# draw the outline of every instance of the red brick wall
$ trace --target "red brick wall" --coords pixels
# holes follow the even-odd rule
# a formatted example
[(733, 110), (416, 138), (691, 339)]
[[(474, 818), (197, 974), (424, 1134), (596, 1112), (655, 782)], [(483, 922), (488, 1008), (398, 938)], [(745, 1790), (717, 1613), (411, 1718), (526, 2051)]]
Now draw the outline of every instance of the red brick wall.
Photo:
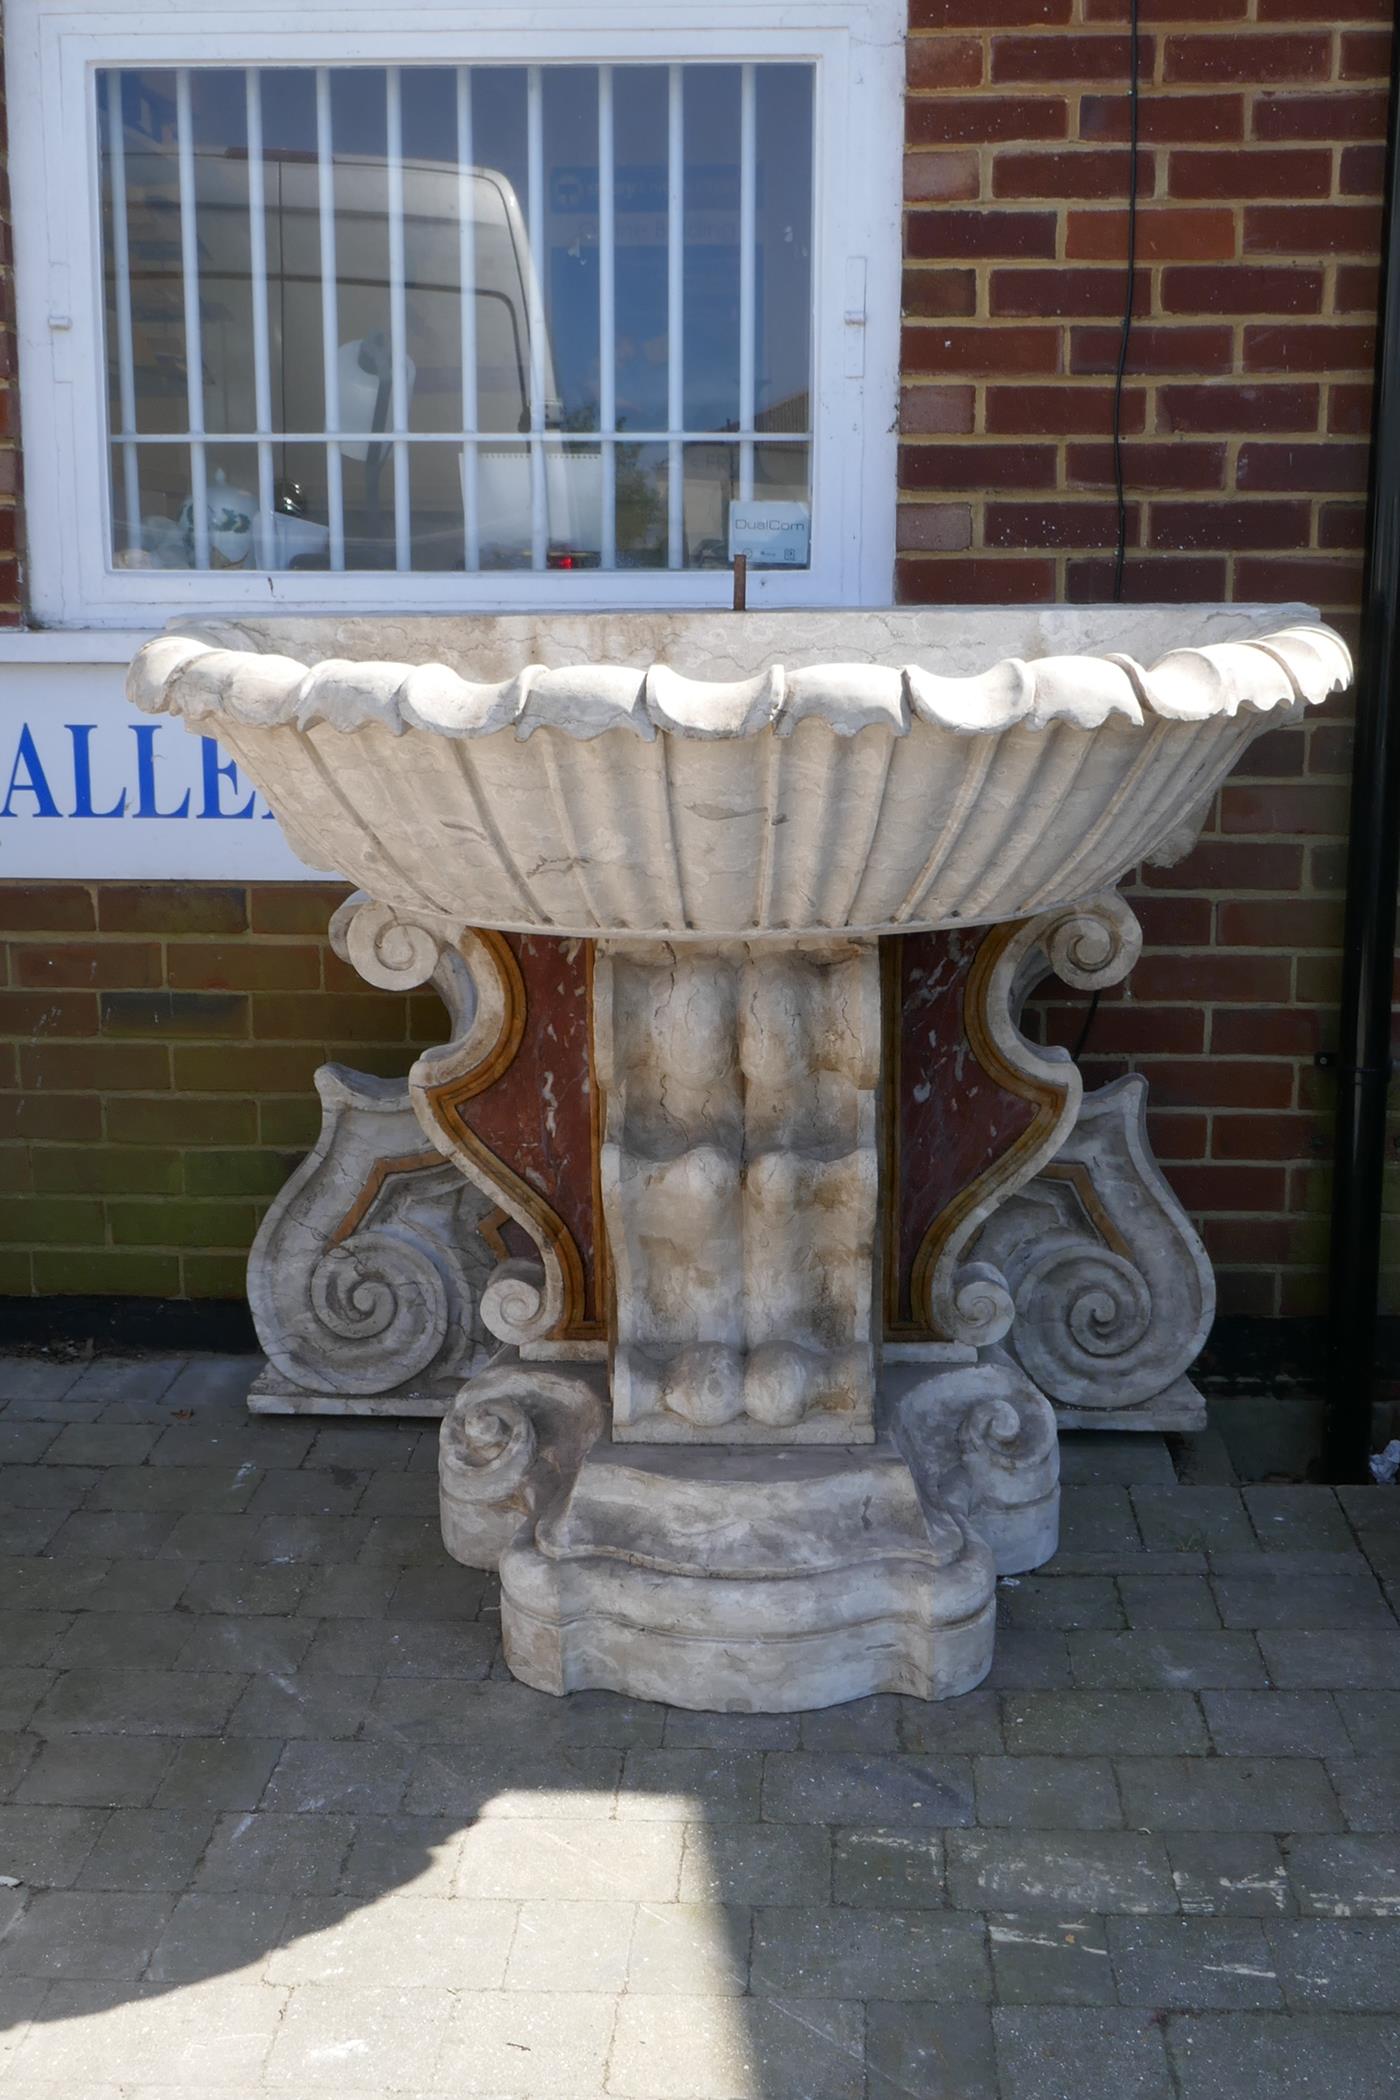
[[(1142, 0), (1138, 266), (1124, 418), (1128, 532), (1125, 595), (1136, 600), (1304, 598), (1350, 629), (1359, 589), (1391, 11), (1387, 0)], [(1126, 0), (912, 0), (908, 75), (899, 591), (907, 600), (1087, 600), (1109, 594), (1113, 543), (1112, 379), (1125, 291), (1129, 47)], [(1263, 737), (1222, 793), (1191, 858), (1132, 887), (1147, 947), (1127, 989), (1104, 1000), (1088, 1041), (1087, 1076), (1138, 1068), (1151, 1079), (1153, 1142), (1216, 1260), (1224, 1311), (1266, 1315), (1315, 1314), (1323, 1305), (1332, 1088), (1313, 1056), (1335, 1046), (1349, 753), (1347, 708), (1333, 704), (1304, 728)], [(1067, 993), (1044, 1007), (1051, 1038), (1073, 1044), (1084, 1021), (1082, 1003)]]
[[(1140, 271), (1127, 408), (1131, 595), (1151, 598), (1306, 597), (1346, 624), (1357, 594), (1390, 5), (1366, 0), (1144, 0)], [(0, 1292), (236, 1296), (255, 1218), (317, 1126), (309, 1075), (324, 1056), (394, 1072), (437, 1033), (434, 1002), (367, 993), (327, 951), (325, 892), (289, 888), (0, 886)], [(913, 0), (909, 63), (904, 374), (898, 588), (906, 599), (1005, 601), (1103, 596), (1111, 576), (1110, 384), (1123, 291), (1127, 141), (1125, 0)], [(1225, 789), (1192, 858), (1135, 886), (1148, 947), (1126, 992), (1104, 999), (1085, 1056), (1091, 1078), (1133, 1066), (1151, 1075), (1158, 1155), (1210, 1242), (1227, 1311), (1295, 1316), (1321, 1307), (1331, 1099), (1313, 1053), (1334, 1046), (1348, 751), (1346, 709), (1333, 705), (1304, 731), (1266, 736)], [(14, 407), (8, 238), (0, 249), (0, 623), (17, 617)], [(1067, 994), (1042, 1009), (1055, 1039), (1076, 1039), (1083, 1005)]]

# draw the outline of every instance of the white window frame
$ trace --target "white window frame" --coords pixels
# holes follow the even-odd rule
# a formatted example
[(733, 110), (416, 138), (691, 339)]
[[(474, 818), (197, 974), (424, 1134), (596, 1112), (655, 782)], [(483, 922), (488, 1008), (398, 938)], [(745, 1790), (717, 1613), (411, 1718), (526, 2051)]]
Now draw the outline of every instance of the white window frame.
[(95, 73), (104, 68), (524, 62), (813, 61), (815, 65), (812, 440), (813, 560), (802, 573), (756, 570), (749, 579), (749, 604), (770, 606), (889, 604), (893, 585), (899, 320), (904, 0), (553, 0), (553, 4), (357, 5), (351, 0), (211, 0), (95, 6), (88, 0), (6, 0), (6, 51), (31, 618), (47, 626), (133, 626), (195, 612), (286, 609), (517, 611), (726, 604), (731, 589), (727, 571), (419, 574), (113, 570), (110, 564), (110, 447), (107, 438)]

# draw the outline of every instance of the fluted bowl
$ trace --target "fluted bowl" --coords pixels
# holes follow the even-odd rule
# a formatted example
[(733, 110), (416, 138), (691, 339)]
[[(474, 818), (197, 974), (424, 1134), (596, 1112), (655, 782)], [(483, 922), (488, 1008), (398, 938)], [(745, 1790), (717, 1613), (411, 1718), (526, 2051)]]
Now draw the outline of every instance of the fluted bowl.
[(185, 626), (146, 645), (128, 676), (130, 700), (216, 737), (267, 797), (294, 848), (312, 867), (338, 870), (383, 903), (478, 926), (580, 936), (781, 937), (987, 923), (1075, 902), (1118, 880), (1142, 858), (1182, 851), (1215, 789), (1252, 739), (1349, 682), (1345, 644), (1305, 607), (1176, 606), (508, 617), (290, 618)]

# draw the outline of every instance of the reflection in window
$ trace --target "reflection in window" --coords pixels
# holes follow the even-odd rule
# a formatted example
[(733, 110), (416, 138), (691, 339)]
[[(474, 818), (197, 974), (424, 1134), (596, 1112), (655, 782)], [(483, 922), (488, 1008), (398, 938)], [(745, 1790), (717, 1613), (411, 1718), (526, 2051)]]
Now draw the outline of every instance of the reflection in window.
[(113, 559), (118, 567), (278, 570), (680, 569), (724, 566), (730, 500), (756, 495), (809, 500), (813, 70), (808, 65), (759, 64), (130, 70), (99, 75)]

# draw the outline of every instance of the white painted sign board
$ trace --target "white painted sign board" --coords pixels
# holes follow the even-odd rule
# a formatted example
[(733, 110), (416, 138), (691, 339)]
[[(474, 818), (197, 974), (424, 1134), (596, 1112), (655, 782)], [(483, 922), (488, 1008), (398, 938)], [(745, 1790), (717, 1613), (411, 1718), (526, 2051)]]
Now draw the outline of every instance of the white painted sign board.
[(268, 807), (214, 740), (191, 733), (176, 719), (145, 715), (129, 705), (123, 692), (124, 664), (105, 662), (0, 662), (0, 880), (58, 880), (315, 881), (328, 873), (309, 869), (292, 853)]
[(742, 554), (753, 567), (806, 567), (810, 557), (810, 506), (800, 501), (732, 501), (729, 512), (729, 557), (731, 561)]

